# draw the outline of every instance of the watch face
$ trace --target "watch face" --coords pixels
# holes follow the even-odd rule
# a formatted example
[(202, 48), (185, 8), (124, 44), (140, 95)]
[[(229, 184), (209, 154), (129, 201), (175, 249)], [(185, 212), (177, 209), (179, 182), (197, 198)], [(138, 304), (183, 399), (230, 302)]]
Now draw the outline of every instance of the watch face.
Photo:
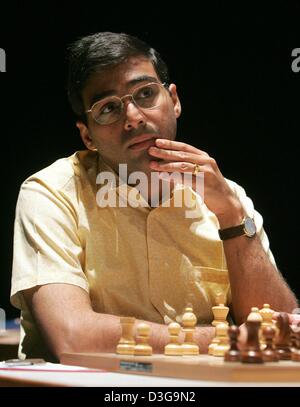
[(256, 233), (256, 226), (253, 220), (249, 217), (247, 217), (244, 222), (244, 227), (246, 235), (250, 237), (254, 236)]

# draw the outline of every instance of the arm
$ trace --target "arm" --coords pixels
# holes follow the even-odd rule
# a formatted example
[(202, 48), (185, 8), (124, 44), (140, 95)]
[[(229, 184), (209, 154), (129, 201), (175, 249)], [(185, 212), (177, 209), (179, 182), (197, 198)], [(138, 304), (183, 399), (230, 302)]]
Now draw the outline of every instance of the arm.
[[(48, 284), (23, 291), (24, 298), (32, 313), (46, 343), (53, 354), (59, 359), (62, 352), (115, 352), (116, 347), (121, 335), (121, 329), (120, 320), (118, 316), (97, 313), (93, 311), (88, 293), (84, 290), (74, 285), (66, 284)], [(150, 343), (155, 353), (164, 353), (164, 347), (169, 341), (167, 326), (155, 323), (147, 322), (151, 327), (151, 338)], [(214, 328), (210, 327), (197, 328), (195, 339), (200, 347), (200, 352), (206, 352), (214, 333)], [(181, 333), (181, 340), (184, 338)]]
[[(249, 313), (252, 306), (256, 306), (260, 307), (265, 303), (269, 303), (273, 309), (290, 312), (297, 307), (297, 302), (295, 297), (285, 282), (280, 273), (271, 262), (266, 253), (258, 236), (251, 238), (244, 236), (240, 236), (235, 238), (226, 240), (223, 243), (229, 274), (232, 298), (232, 310), (237, 323), (241, 323), (245, 321)], [(233, 211), (219, 218), (220, 228), (224, 228), (241, 223), (241, 219), (238, 215), (239, 211)]]
[[(295, 297), (269, 258), (258, 236), (252, 239), (243, 236), (224, 241), (224, 250), (227, 263), (232, 294), (232, 309), (235, 320), (239, 324), (245, 320), (252, 306), (261, 306), (268, 301), (273, 309), (291, 312), (297, 305)], [(150, 166), (152, 170), (170, 172), (177, 171), (182, 173), (187, 172), (192, 173), (196, 164), (200, 165), (200, 169), (204, 174), (204, 201), (209, 210), (215, 214), (219, 222), (220, 228), (226, 228), (240, 224), (244, 216), (244, 210), (239, 199), (221, 173), (215, 160), (210, 157), (207, 153), (185, 143), (162, 139), (156, 139), (156, 146), (149, 149), (150, 154), (165, 161), (151, 161)], [(194, 190), (196, 181), (194, 176)]]

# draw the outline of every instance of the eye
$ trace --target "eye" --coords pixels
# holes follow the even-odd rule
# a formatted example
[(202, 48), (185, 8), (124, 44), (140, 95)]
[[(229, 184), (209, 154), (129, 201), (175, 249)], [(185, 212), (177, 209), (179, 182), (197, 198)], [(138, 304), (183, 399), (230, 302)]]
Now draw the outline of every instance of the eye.
[(135, 96), (136, 99), (145, 99), (153, 97), (154, 91), (153, 87), (149, 86), (146, 86), (138, 90)]
[(108, 114), (109, 114), (120, 108), (120, 104), (118, 102), (114, 101), (109, 101), (111, 102), (105, 103), (105, 104), (100, 106), (99, 110), (99, 114), (103, 115)]

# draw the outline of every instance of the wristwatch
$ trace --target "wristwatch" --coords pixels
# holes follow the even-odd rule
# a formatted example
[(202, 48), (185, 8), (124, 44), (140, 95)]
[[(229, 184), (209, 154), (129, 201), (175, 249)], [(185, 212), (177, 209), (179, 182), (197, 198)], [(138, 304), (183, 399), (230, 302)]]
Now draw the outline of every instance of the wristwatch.
[(256, 226), (253, 219), (247, 216), (246, 216), (241, 224), (236, 226), (223, 229), (219, 229), (219, 236), (221, 240), (225, 240), (239, 236), (243, 236), (244, 235), (250, 238), (255, 236), (256, 234)]

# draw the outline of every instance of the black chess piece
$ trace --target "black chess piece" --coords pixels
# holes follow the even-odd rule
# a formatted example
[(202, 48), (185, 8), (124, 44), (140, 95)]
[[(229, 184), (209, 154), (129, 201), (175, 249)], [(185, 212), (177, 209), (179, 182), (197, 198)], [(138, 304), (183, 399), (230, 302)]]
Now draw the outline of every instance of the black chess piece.
[(241, 352), (241, 363), (256, 363), (258, 364), (263, 363), (262, 353), (260, 349), (259, 338), (259, 330), (261, 322), (260, 321), (250, 320), (245, 323), (247, 330), (247, 340), (246, 344), (244, 348)]
[(238, 347), (238, 337), (240, 333), (240, 329), (237, 326), (233, 325), (228, 328), (228, 334), (230, 342), (230, 346), (229, 350), (225, 353), (224, 360), (225, 361), (229, 362), (233, 362), (240, 361), (240, 351)]
[(266, 362), (275, 362), (279, 361), (279, 357), (273, 344), (273, 342), (275, 335), (276, 334), (275, 329), (270, 326), (267, 326), (263, 328), (263, 336), (265, 340), (266, 346), (266, 347), (262, 352), (263, 356), (263, 360)]
[(277, 317), (277, 326), (279, 330), (279, 333), (277, 338), (276, 339), (275, 343), (276, 347), (276, 351), (278, 355), (280, 360), (290, 360), (291, 358), (291, 352), (292, 354), (290, 347), (291, 343), (290, 342), (291, 331), (289, 323), (289, 319), (288, 314), (284, 312), (280, 312), (278, 316)]
[(292, 326), (292, 332), (291, 336), (292, 342), (292, 351), (291, 360), (296, 362), (300, 362), (300, 328), (299, 324), (297, 325)]

